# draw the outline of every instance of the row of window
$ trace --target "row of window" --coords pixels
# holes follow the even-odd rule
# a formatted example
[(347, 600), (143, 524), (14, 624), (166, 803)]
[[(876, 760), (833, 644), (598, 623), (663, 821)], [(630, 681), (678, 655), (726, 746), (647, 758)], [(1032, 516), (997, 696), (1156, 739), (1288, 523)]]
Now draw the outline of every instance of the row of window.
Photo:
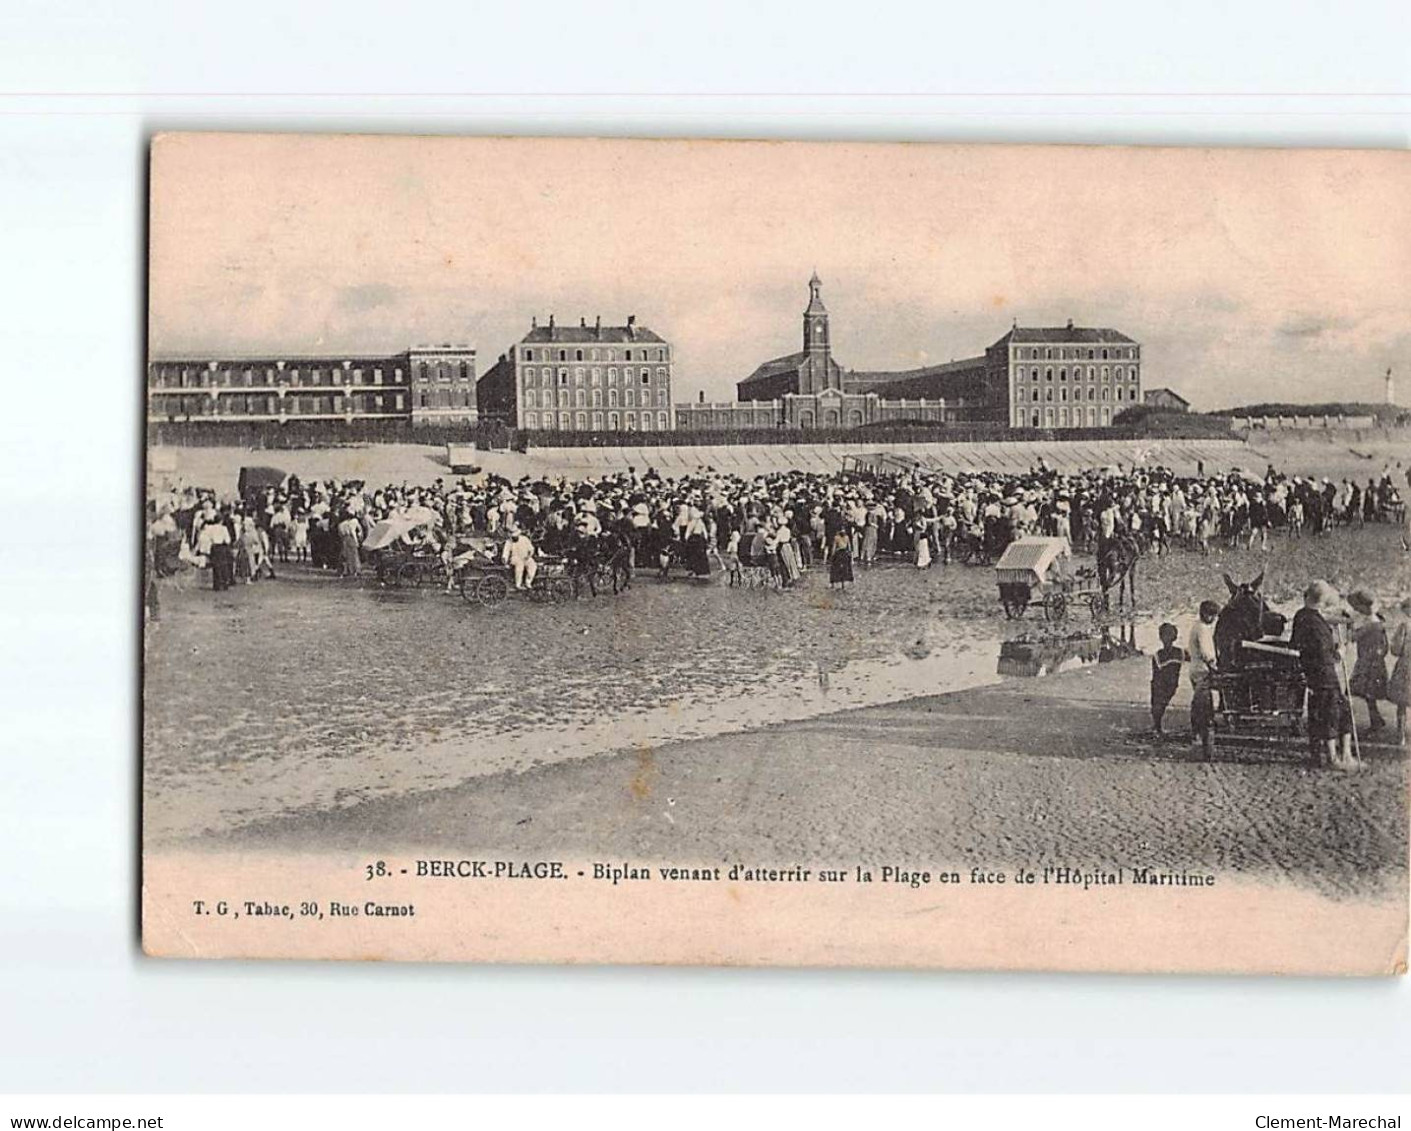
[(1055, 359), (1070, 360), (1092, 360), (1127, 359), (1134, 360), (1138, 357), (1136, 347), (1094, 348), (1060, 347), (1027, 348), (1021, 347), (1016, 350), (1016, 356), (1022, 360), (1051, 360)]
[(526, 412), (524, 425), (526, 429), (589, 430), (599, 431), (605, 428), (610, 431), (663, 430), (669, 430), (669, 414), (664, 411), (654, 414), (648, 410), (639, 414), (631, 410), (624, 413), (596, 411), (591, 413), (583, 412), (544, 412), (541, 418), (538, 412)]
[[(154, 369), (153, 388), (194, 388), (317, 385), (383, 385), (386, 374), (383, 367), (345, 369), (337, 367), (311, 369), (266, 367), (260, 368), (247, 367), (242, 370), (223, 368), (213, 371), (206, 367), (163, 367)], [(403, 384), (404, 375), (401, 367), (394, 367), (388, 384)]]
[[(554, 370), (546, 366), (540, 370), (530, 367), (524, 369), (524, 385), (528, 387), (537, 381), (546, 387), (553, 382)], [(652, 377), (652, 369), (643, 366), (637, 375), (642, 385), (650, 384)], [(574, 385), (583, 385), (585, 378), (585, 368), (576, 366), (572, 372)], [(602, 381), (602, 369), (594, 367), (587, 375), (592, 385), (600, 385)], [(558, 384), (566, 386), (569, 382), (569, 368), (563, 367), (557, 370)], [(618, 383), (618, 371), (616, 367), (609, 367), (607, 371), (608, 383), (614, 385)], [(668, 374), (665, 366), (656, 367), (655, 375), (659, 381), (666, 381)], [(634, 375), (632, 369), (623, 369), (622, 374), (624, 382), (630, 381)]]
[(417, 407), (425, 409), (434, 408), (475, 408), (475, 397), (470, 389), (423, 389), (417, 391)]
[(1085, 410), (1080, 407), (1055, 409), (1051, 407), (1042, 410), (1034, 409), (1028, 411), (1021, 409), (1016, 410), (1014, 421), (1015, 427), (1053, 428), (1109, 426), (1112, 422), (1110, 407), (1104, 406), (1100, 409), (1090, 406)]
[[(1100, 400), (1105, 401), (1112, 400), (1121, 401), (1125, 399), (1135, 402), (1139, 400), (1139, 387), (1133, 383), (1125, 392), (1121, 386), (1112, 391), (1106, 385), (1100, 388)], [(1016, 388), (1015, 394), (1016, 404), (1027, 401), (1040, 402), (1040, 387), (1035, 386), (1028, 390), (1022, 387)], [(1043, 401), (1052, 403), (1055, 399), (1053, 386), (1048, 386), (1043, 389)], [(1094, 386), (1087, 388), (1087, 401), (1098, 400), (1099, 388)], [(1058, 400), (1063, 403), (1069, 400), (1069, 389), (1065, 386), (1060, 386)], [(1082, 389), (1074, 388), (1072, 400), (1077, 401), (1083, 400)]]
[[(525, 347), (523, 351), (523, 360), (527, 362), (556, 360), (561, 362), (570, 360), (569, 353), (573, 354), (572, 360), (579, 361), (589, 360), (596, 361), (602, 360), (619, 361), (617, 349), (600, 350), (596, 347), (586, 351), (582, 348), (571, 351), (559, 348), (556, 359), (553, 350), (543, 349), (537, 350)], [(666, 361), (666, 348), (653, 349), (624, 350), (621, 360), (628, 361)]]
[[(1086, 369), (1087, 380), (1092, 381), (1100, 378), (1105, 381), (1112, 377), (1120, 380), (1128, 378), (1136, 380), (1138, 376), (1137, 366), (1126, 367), (1118, 366), (1110, 368), (1106, 366), (1096, 367), (1089, 365)], [(1021, 367), (1015, 371), (1016, 379), (1022, 381), (1027, 375), (1036, 381), (1040, 379), (1040, 369), (1035, 367), (1028, 371)], [(1082, 380), (1084, 373), (1083, 366), (1074, 366), (1072, 370), (1073, 381)], [(1057, 372), (1058, 380), (1067, 382), (1069, 373), (1068, 367), (1058, 367)], [(1044, 379), (1051, 381), (1055, 375), (1055, 369), (1050, 366), (1043, 370)]]
[(419, 363), (417, 372), (419, 380), (423, 382), (434, 379), (448, 382), (457, 377), (462, 381), (466, 381), (472, 378), (473, 374), (468, 362), (462, 361), (458, 363), (436, 363), (433, 368), (429, 368), (428, 363), (424, 362)]
[(171, 415), (212, 417), (325, 415), (350, 413), (355, 415), (405, 411), (405, 394), (399, 392), (354, 398), (341, 395), (323, 396), (288, 396), (283, 398), (266, 394), (252, 394), (228, 396), (215, 399), (205, 396), (177, 397), (166, 399), (153, 407), (162, 414)]
[[(556, 400), (553, 390), (544, 390), (541, 397), (532, 388), (524, 392), (524, 404), (526, 408), (545, 407), (570, 407), (569, 389), (558, 389)], [(588, 390), (580, 389), (573, 390), (573, 407), (588, 407)], [(638, 403), (633, 389), (627, 387), (621, 394), (623, 407), (635, 407)], [(620, 390), (610, 387), (607, 391), (607, 407), (618, 407)], [(603, 394), (601, 389), (592, 389), (591, 394), (591, 406), (597, 408), (603, 405)], [(656, 392), (656, 405), (668, 406), (668, 390), (659, 388)], [(652, 404), (652, 390), (642, 390), (640, 405), (647, 408)]]

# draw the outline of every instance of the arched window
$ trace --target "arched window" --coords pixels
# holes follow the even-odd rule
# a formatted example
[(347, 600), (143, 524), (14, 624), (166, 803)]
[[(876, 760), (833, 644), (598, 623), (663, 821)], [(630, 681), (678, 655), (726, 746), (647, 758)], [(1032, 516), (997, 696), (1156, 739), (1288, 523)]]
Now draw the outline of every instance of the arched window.
[(650, 384), (651, 374), (650, 369), (643, 367), (640, 371), (640, 376), (641, 384), (645, 385)]
[(625, 415), (625, 430), (633, 432), (636, 428), (636, 412), (627, 412)]
[(1060, 401), (1066, 402), (1068, 398), (1068, 390), (1066, 386), (1060, 387)]
[[(617, 388), (613, 387), (608, 390), (608, 402), (610, 407), (616, 407), (618, 404), (619, 393)], [(617, 425), (613, 425), (614, 429)]]
[(562, 362), (567, 360), (567, 352), (564, 350), (558, 350), (558, 360)]
[(534, 361), (534, 352), (532, 348), (526, 348), (524, 352), (524, 361)]
[(629, 349), (624, 352), (624, 360), (631, 362), (632, 358), (632, 351)]
[(595, 430), (601, 430), (603, 427), (603, 413), (600, 411), (592, 413), (592, 428)]
[(635, 397), (632, 389), (629, 388), (624, 391), (624, 405), (630, 407), (635, 405)]
[(546, 366), (541, 371), (541, 385), (548, 388), (552, 383), (552, 372), (550, 368)]
[(602, 402), (602, 393), (601, 389), (596, 388), (591, 391), (591, 402), (594, 408), (600, 407)]
[(584, 354), (582, 349), (577, 349), (575, 359), (577, 361), (584, 361)]
[(590, 378), (592, 385), (597, 386), (601, 384), (601, 369), (598, 367), (592, 367)]
[[(428, 372), (428, 367), (426, 362), (420, 362), (418, 368), (419, 379), (423, 381), (427, 380)], [(315, 379), (317, 380), (317, 371), (315, 371)]]
[(583, 407), (586, 405), (585, 390), (580, 388), (575, 390), (575, 405), (578, 407)]
[(1031, 398), (1033, 402), (1038, 402), (1040, 398), (1040, 391), (1037, 386), (1032, 389), (1032, 398)]
[(616, 384), (618, 379), (618, 372), (616, 367), (609, 367), (608, 372), (608, 379), (610, 384)]
[(1105, 348), (1101, 350), (1101, 357), (1103, 360), (1107, 360), (1109, 356), (1109, 351)]
[(587, 414), (583, 412), (577, 412), (575, 418), (575, 424), (577, 429), (581, 431), (587, 429)]
[(581, 367), (575, 367), (574, 372), (574, 383), (577, 385), (582, 385), (584, 381), (584, 369)]
[(1052, 381), (1054, 376), (1054, 372), (1052, 367), (1047, 367), (1045, 371), (1045, 380)]
[(531, 389), (527, 389), (525, 392), (525, 405), (528, 409), (534, 407), (536, 403), (535, 398), (535, 392)]
[(568, 369), (565, 367), (561, 367), (558, 371), (558, 380), (560, 385), (567, 385), (568, 381)]
[[(1109, 391), (1108, 387), (1104, 386), (1101, 391), (1101, 399), (1105, 401), (1109, 399)], [(1104, 414), (1107, 412), (1104, 410)]]
[(538, 414), (534, 412), (529, 412), (525, 414), (525, 427), (531, 429), (536, 429), (538, 426)]
[(524, 377), (526, 384), (530, 383), (534, 380), (536, 375), (534, 369), (531, 367), (524, 370)]
[(658, 412), (658, 428), (661, 430), (667, 430), (669, 426), (668, 415), (665, 411)]
[(619, 414), (615, 412), (608, 412), (608, 429), (614, 431), (620, 429), (620, 421)]
[(1059, 371), (1059, 380), (1065, 382), (1067, 381), (1067, 367), (1062, 367)]
[(1045, 401), (1051, 403), (1053, 400), (1053, 391), (1052, 387), (1045, 388)]

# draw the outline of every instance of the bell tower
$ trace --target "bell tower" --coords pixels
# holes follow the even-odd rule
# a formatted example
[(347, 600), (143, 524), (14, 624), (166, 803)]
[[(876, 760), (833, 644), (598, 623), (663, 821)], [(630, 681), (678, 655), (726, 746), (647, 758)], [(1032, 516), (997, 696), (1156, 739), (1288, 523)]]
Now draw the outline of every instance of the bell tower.
[(803, 316), (803, 342), (805, 385), (801, 392), (818, 392), (828, 387), (830, 351), (828, 312), (821, 298), (821, 282), (815, 270), (809, 281), (810, 300)]

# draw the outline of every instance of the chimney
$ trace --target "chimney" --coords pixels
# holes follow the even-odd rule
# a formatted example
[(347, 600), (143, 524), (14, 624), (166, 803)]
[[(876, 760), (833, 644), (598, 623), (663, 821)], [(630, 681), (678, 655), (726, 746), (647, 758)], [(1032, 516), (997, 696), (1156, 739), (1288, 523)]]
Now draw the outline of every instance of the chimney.
[(552, 312), (549, 317), (548, 328), (552, 333), (555, 326), (555, 317)]
[(537, 315), (533, 315), (531, 318), (531, 329), (537, 329)]
[(635, 314), (627, 316), (626, 326), (629, 338), (635, 340), (635, 324), (636, 318)]
[(595, 337), (600, 338), (601, 336), (601, 317), (599, 314), (595, 319)]
[(580, 316), (580, 328), (586, 329), (586, 316)]
[(705, 404), (706, 400), (706, 395), (704, 390), (700, 390), (698, 394), (698, 399), (700, 404)]
[(1074, 329), (1074, 324), (1071, 316), (1067, 321), (1066, 329), (1070, 331)]

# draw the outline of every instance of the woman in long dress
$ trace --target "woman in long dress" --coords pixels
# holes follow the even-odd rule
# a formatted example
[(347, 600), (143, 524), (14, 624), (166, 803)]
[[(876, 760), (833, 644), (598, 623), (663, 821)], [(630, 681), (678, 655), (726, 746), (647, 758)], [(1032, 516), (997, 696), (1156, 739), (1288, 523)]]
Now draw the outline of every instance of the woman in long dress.
[(834, 537), (829, 558), (829, 584), (845, 588), (847, 583), (854, 581), (851, 541), (846, 529), (837, 531)]
[(780, 525), (774, 537), (781, 570), (781, 583), (784, 588), (792, 588), (802, 574), (796, 549), (788, 525)]
[(914, 546), (914, 563), (917, 569), (929, 568), (932, 560), (931, 555), (928, 525), (924, 520), (918, 517), (912, 526), (912, 531)]

